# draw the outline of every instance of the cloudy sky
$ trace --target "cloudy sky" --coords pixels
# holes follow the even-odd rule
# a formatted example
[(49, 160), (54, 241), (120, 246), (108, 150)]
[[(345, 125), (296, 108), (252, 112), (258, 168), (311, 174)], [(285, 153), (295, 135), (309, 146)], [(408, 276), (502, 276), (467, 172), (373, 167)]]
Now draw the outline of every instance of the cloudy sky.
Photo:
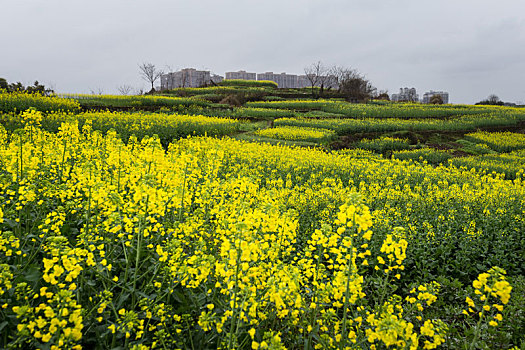
[(503, 101), (525, 101), (525, 0), (257, 0), (155, 0), (145, 1), (123, 0), (87, 1), (65, 0), (0, 0), (0, 76), (11, 82), (31, 83), (36, 79), (55, 88), (57, 92), (87, 93), (92, 92), (117, 93), (117, 87), (123, 85), (146, 89), (148, 84), (139, 77), (138, 63), (151, 62), (161, 68), (174, 70), (186, 67), (203, 68), (218, 74), (241, 69), (254, 72), (274, 71), (300, 74), (307, 65), (319, 60), (328, 65), (340, 65), (354, 68), (365, 74), (376, 87), (394, 93), (401, 87), (415, 87), (420, 94), (431, 89), (448, 91), (452, 103), (473, 103), (495, 92)]

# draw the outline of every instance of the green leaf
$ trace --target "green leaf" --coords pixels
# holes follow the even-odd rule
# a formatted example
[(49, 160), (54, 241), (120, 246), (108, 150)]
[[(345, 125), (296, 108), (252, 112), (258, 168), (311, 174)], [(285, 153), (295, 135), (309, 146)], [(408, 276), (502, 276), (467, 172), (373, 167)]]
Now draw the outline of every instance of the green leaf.
[(41, 279), (42, 275), (38, 268), (34, 266), (30, 266), (32, 267), (29, 267), (24, 277), (26, 278), (24, 279), (30, 282), (37, 282)]

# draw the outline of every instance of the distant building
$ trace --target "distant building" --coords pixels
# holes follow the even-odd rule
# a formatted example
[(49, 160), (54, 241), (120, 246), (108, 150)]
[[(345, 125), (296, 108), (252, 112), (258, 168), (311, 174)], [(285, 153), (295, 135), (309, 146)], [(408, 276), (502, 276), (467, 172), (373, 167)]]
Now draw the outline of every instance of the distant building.
[(168, 73), (161, 76), (161, 89), (164, 90), (176, 88), (187, 87), (200, 87), (208, 84), (212, 81), (217, 83), (223, 80), (223, 77), (215, 74), (212, 76), (209, 71), (205, 71), (197, 70), (193, 68), (186, 68), (179, 71), (175, 72)]
[(337, 81), (337, 77), (333, 75), (328, 75), (325, 80), (324, 83), (324, 87), (325, 89), (329, 88), (334, 89), (338, 89), (339, 87), (339, 85)]
[(408, 88), (404, 87), (406, 88), (400, 88), (400, 90), (398, 94), (392, 94), (391, 100), (393, 101), (400, 102), (418, 102), (419, 100), (419, 96), (417, 93), (415, 88)]
[[(311, 83), (306, 75), (301, 75), (287, 74), (284, 72), (279, 74), (271, 72), (267, 72), (263, 73), (257, 73), (257, 80), (267, 80), (276, 82), (278, 84), (278, 88), (300, 88), (311, 87)], [(323, 87), (336, 89), (338, 86), (336, 82), (335, 76), (328, 76), (324, 81)], [(320, 87), (320, 81), (314, 85)]]
[(248, 80), (256, 80), (256, 73), (253, 73), (247, 72), (243, 70), (240, 70), (236, 72), (226, 72), (225, 74), (225, 78), (228, 79)]
[[(324, 76), (323, 84), (323, 88), (326, 89), (330, 88), (333, 89), (338, 89), (339, 85), (337, 83), (337, 78), (333, 75), (327, 75), (329, 76)], [(310, 80), (307, 75), (299, 75), (297, 78), (297, 84), (296, 88), (300, 88), (311, 87), (312, 85), (311, 81)], [(321, 82), (319, 81), (314, 84), (314, 86), (320, 87), (321, 86)]]
[[(224, 77), (205, 71), (197, 70), (193, 68), (187, 68), (174, 72), (166, 73), (161, 76), (161, 90), (167, 90), (176, 88), (191, 87), (200, 87), (208, 85), (212, 82), (217, 84), (223, 81)], [(274, 73), (272, 72), (258, 73), (249, 72), (242, 70), (235, 72), (225, 72), (225, 79), (230, 80), (266, 80), (276, 82), (279, 88), (300, 88), (311, 87), (311, 83), (307, 75), (299, 75), (283, 73)], [(337, 80), (335, 76), (331, 75), (324, 78), (322, 86), (326, 89), (330, 88), (334, 89), (338, 88)], [(314, 85), (320, 87), (322, 83), (318, 82)]]
[(297, 88), (297, 75), (290, 74), (286, 74), (285, 72), (278, 74), (271, 72), (261, 73), (257, 74), (257, 80), (267, 80), (276, 82), (278, 84), (278, 88)]
[(437, 95), (441, 96), (442, 100), (444, 104), (448, 104), (449, 102), (449, 96), (448, 92), (440, 91), (434, 91), (430, 90), (432, 91), (427, 92), (424, 94), (422, 99), (422, 103), (430, 103), (431, 100), (433, 96)]
[(299, 75), (297, 78), (297, 88), (300, 88), (311, 87), (311, 83), (307, 76), (305, 75)]

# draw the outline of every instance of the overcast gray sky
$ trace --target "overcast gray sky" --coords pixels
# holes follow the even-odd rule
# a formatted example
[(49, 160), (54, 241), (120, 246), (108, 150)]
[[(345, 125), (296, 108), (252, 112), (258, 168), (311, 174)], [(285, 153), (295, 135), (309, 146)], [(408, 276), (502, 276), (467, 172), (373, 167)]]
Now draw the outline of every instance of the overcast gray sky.
[(102, 90), (106, 93), (117, 93), (117, 87), (125, 84), (147, 89), (148, 84), (139, 77), (138, 63), (151, 62), (162, 68), (180, 69), (185, 67), (204, 68), (218, 74), (241, 69), (254, 72), (276, 71), (302, 74), (305, 66), (319, 60), (328, 65), (335, 64), (354, 68), (365, 74), (376, 87), (394, 93), (401, 87), (415, 87), (420, 95), (429, 89), (449, 91), (451, 103), (473, 103), (495, 92), (503, 101), (525, 101), (525, 0), (267, 0), (207, 0), (201, 1), (161, 0), (140, 1), (126, 0), (85, 1), (65, 0), (0, 0), (0, 76), (11, 82), (20, 81), (27, 84), (36, 80), (53, 86), (57, 92), (86, 92)]

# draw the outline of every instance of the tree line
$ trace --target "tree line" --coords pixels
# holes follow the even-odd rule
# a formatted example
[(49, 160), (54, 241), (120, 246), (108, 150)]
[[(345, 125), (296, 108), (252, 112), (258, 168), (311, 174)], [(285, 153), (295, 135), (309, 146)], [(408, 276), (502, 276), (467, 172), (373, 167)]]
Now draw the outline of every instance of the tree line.
[(48, 96), (54, 93), (54, 90), (45, 86), (45, 85), (41, 84), (37, 81), (34, 82), (33, 85), (24, 86), (21, 82), (12, 83), (8, 83), (6, 79), (0, 77), (0, 90), (4, 90), (8, 92), (15, 92), (17, 91), (29, 93), (37, 93)]
[(312, 97), (317, 98), (322, 97), (325, 91), (334, 89), (349, 102), (365, 102), (372, 99), (379, 99), (390, 100), (387, 91), (378, 91), (364, 75), (355, 69), (335, 65), (330, 67), (324, 65), (320, 60), (304, 68), (304, 72), (311, 86), (312, 92)]

